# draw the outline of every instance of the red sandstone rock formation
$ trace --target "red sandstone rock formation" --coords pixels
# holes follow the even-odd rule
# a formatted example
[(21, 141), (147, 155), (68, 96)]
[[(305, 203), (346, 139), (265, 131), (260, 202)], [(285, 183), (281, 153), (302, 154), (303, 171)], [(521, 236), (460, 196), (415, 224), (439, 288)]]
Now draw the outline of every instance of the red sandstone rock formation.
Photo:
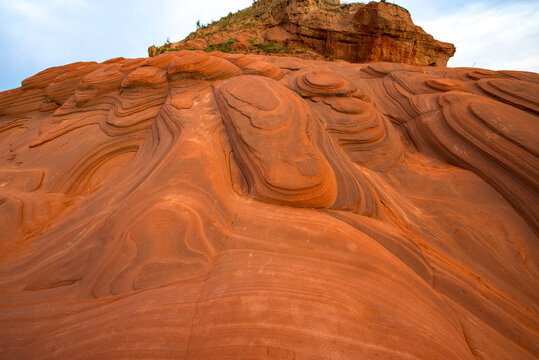
[(250, 8), (223, 18), (194, 32), (181, 42), (168, 44), (158, 48), (153, 46), (148, 49), (150, 57), (170, 50), (189, 49), (202, 49), (232, 52), (249, 52), (258, 51), (268, 53), (288, 53), (310, 57), (327, 57), (359, 63), (384, 61), (420, 65), (446, 66), (448, 59), (455, 54), (455, 47), (451, 44), (438, 41), (414, 24), (407, 10), (395, 4), (382, 2), (340, 4), (339, 0), (259, 0)]
[(115, 59), (102, 63), (78, 63), (46, 70), (22, 82), (21, 88), (0, 93), (0, 359), (102, 359), (107, 358), (226, 359), (534, 359), (538, 354), (538, 142), (539, 76), (534, 73), (422, 67), (385, 63), (355, 64), (276, 57), (184, 51), (145, 59)]

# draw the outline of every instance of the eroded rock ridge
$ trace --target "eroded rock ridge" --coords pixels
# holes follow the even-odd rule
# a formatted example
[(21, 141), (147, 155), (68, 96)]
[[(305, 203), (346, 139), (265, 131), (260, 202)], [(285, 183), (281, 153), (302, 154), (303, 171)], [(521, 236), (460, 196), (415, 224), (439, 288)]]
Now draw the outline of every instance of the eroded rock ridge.
[(181, 42), (166, 44), (160, 47), (149, 47), (149, 55), (153, 56), (170, 50), (189, 49), (216, 50), (230, 52), (249, 52), (290, 54), (304, 57), (338, 59), (356, 63), (375, 62), (379, 61), (434, 66), (446, 66), (448, 59), (455, 54), (455, 47), (451, 44), (438, 41), (414, 24), (408, 11), (396, 4), (381, 2), (342, 4), (338, 1), (318, 0), (259, 0), (251, 7), (234, 14), (230, 14), (218, 21), (203, 26)]

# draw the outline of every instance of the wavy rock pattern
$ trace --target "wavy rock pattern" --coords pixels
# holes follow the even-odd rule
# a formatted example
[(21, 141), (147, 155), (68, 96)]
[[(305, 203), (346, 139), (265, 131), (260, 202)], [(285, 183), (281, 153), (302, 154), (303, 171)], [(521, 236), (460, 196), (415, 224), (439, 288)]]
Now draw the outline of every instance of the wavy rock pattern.
[(24, 81), (21, 88), (0, 93), (0, 357), (12, 359), (100, 359), (104, 358), (231, 359), (258, 358), (285, 359), (535, 359), (539, 354), (538, 223), (539, 173), (537, 74), (476, 69), (445, 69), (384, 63), (362, 65), (276, 57), (181, 51), (146, 59), (112, 59), (101, 64), (79, 63), (48, 69)]
[(314, 125), (312, 117), (308, 113), (298, 96), (275, 82), (258, 77), (245, 76), (231, 79), (216, 90), (217, 99), (228, 134), (232, 141), (235, 157), (243, 171), (248, 186), (252, 191), (255, 198), (287, 205), (307, 207), (322, 207), (331, 205), (335, 201), (336, 191), (335, 177), (327, 161), (309, 138), (308, 133)]

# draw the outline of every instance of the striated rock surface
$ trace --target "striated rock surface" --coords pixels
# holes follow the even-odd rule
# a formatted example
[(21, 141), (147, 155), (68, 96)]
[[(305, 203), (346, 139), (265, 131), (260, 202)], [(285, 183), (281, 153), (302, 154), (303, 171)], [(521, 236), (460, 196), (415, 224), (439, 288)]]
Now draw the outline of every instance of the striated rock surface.
[(164, 52), (183, 49), (217, 50), (227, 52), (287, 53), (305, 57), (338, 59), (358, 63), (384, 61), (419, 65), (446, 66), (448, 59), (455, 54), (455, 47), (451, 44), (438, 41), (414, 24), (407, 10), (395, 4), (383, 2), (340, 4), (340, 0), (258, 0), (251, 7), (234, 14), (230, 14), (218, 21), (203, 26), (182, 41), (175, 43), (168, 43), (160, 47), (151, 46), (148, 50), (150, 57)]
[(539, 76), (534, 73), (424, 67), (387, 63), (354, 64), (269, 56), (180, 51), (145, 59), (113, 59), (103, 63), (80, 63), (49, 69), (23, 81), (21, 88), (0, 93), (0, 358), (5, 359), (217, 359), (535, 359), (539, 354), (538, 288), (539, 110)]

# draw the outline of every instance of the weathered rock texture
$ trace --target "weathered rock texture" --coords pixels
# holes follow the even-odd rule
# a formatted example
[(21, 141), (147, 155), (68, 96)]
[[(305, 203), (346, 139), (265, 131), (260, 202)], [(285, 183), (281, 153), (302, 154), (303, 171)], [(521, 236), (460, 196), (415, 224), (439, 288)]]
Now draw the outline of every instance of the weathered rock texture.
[(309, 57), (323, 57), (339, 59), (357, 63), (382, 61), (421, 65), (446, 66), (448, 59), (455, 54), (455, 47), (451, 44), (438, 41), (414, 24), (407, 10), (395, 4), (381, 2), (342, 4), (338, 1), (318, 0), (259, 0), (252, 7), (223, 18), (196, 31), (181, 42), (149, 47), (149, 55), (154, 56), (167, 51), (182, 49), (196, 49), (217, 50), (229, 52), (256, 51), (267, 53), (287, 53)]
[(145, 59), (115, 59), (102, 63), (78, 63), (46, 70), (22, 82), (21, 88), (0, 93), (0, 359), (12, 359), (535, 359), (539, 354), (538, 317), (538, 190), (539, 76), (534, 73), (422, 67), (386, 63), (356, 64), (277, 57), (182, 51)]

